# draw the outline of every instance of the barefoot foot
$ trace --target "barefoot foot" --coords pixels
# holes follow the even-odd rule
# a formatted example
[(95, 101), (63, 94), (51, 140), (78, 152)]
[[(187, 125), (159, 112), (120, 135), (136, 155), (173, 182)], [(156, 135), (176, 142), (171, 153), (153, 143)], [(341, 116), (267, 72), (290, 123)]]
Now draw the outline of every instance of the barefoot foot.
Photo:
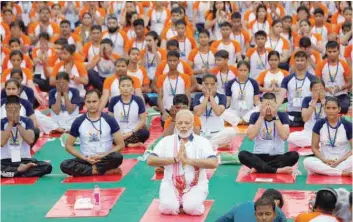
[(143, 145), (144, 144), (140, 142), (138, 143), (132, 143), (128, 144), (128, 147), (131, 148), (138, 147), (142, 147)]
[(104, 175), (114, 175), (112, 174), (117, 175), (121, 175), (122, 173), (122, 171), (120, 167), (119, 168), (111, 169), (107, 171), (106, 171)]
[(352, 177), (352, 171), (351, 171), (347, 170), (349, 171), (344, 171), (342, 172), (342, 176), (351, 177)]
[(20, 164), (18, 168), (16, 169), (20, 172), (24, 172), (31, 168), (35, 166), (37, 166), (37, 164), (33, 163), (28, 163), (26, 164)]
[(289, 174), (293, 173), (293, 168), (291, 167), (282, 167), (284, 168), (279, 168), (277, 169), (277, 173), (285, 174)]
[(249, 171), (250, 174), (255, 173), (257, 173), (257, 170), (255, 168), (251, 168), (250, 173)]

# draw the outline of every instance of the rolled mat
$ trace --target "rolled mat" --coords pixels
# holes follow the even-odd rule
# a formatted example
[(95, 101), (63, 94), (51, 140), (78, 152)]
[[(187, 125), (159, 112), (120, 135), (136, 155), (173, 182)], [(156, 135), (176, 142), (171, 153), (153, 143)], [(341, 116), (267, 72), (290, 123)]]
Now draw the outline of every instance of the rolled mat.
[(233, 165), (240, 165), (240, 162), (238, 157), (238, 153), (229, 153), (223, 152), (225, 153), (220, 153), (218, 156), (218, 160), (219, 164), (221, 164), (226, 165), (224, 164)]
[(278, 110), (278, 111), (282, 112), (286, 112), (287, 111), (288, 103), (283, 103), (285, 104), (281, 104)]

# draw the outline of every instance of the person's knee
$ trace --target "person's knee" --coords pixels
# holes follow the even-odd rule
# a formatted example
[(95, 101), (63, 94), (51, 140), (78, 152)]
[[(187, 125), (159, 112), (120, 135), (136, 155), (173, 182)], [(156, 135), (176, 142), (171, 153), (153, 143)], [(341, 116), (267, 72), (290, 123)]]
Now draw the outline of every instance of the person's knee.
[(238, 154), (238, 155), (239, 160), (242, 164), (248, 156), (248, 153), (250, 152), (246, 151), (240, 151)]
[(204, 212), (204, 208), (203, 203), (200, 203), (196, 201), (191, 199), (191, 200), (183, 202), (183, 209), (186, 214), (193, 215), (202, 215)]
[(159, 209), (160, 213), (168, 215), (177, 215), (179, 211), (179, 203), (170, 199), (166, 199), (164, 200), (160, 200)]
[(66, 174), (70, 174), (69, 171), (70, 173), (69, 166), (69, 161), (71, 160), (65, 160), (61, 162), (60, 167), (61, 171)]
[(295, 151), (291, 151), (287, 153), (289, 157), (292, 161), (294, 163), (298, 162), (299, 158), (299, 153)]
[(43, 170), (45, 174), (50, 174), (52, 171), (52, 165), (50, 163), (46, 163), (46, 161), (43, 167)]
[(150, 136), (150, 132), (146, 129), (142, 129), (141, 131), (140, 129), (139, 136), (142, 143), (143, 143), (148, 140), (148, 139)]
[(312, 157), (308, 157), (304, 159), (303, 164), (305, 169), (311, 169), (313, 168), (312, 165), (316, 160), (316, 158)]
[(122, 164), (123, 160), (123, 155), (119, 152), (113, 152), (109, 154), (109, 158), (112, 162), (116, 163), (117, 166), (116, 167), (120, 166)]

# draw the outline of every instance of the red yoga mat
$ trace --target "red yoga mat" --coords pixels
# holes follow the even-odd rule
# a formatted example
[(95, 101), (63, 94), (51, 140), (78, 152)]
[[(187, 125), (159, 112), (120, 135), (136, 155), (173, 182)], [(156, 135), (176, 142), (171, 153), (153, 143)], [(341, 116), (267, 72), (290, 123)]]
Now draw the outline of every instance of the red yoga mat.
[(204, 214), (200, 216), (194, 216), (185, 214), (173, 215), (164, 215), (159, 212), (159, 201), (158, 199), (154, 199), (140, 221), (141, 222), (162, 222), (166, 221), (171, 222), (201, 222), (205, 221), (209, 212), (210, 208), (211, 208), (214, 201), (212, 200), (207, 200), (204, 202), (205, 210)]
[(326, 184), (343, 185), (352, 185), (352, 177), (331, 176), (314, 174), (309, 172), (307, 178), (306, 184)]
[(120, 166), (122, 171), (122, 175), (105, 175), (89, 176), (75, 177), (69, 176), (62, 181), (64, 183), (86, 183), (105, 182), (117, 182), (123, 179), (135, 165), (136, 165), (137, 161), (136, 159), (124, 159), (122, 165)]
[(146, 148), (145, 146), (138, 146), (140, 147), (135, 147), (129, 148), (131, 147), (126, 147), (120, 152), (123, 154), (143, 154), (145, 152)]
[(1, 185), (28, 185), (36, 183), (39, 178), (40, 177), (19, 177), (17, 178), (1, 178)]
[[(314, 191), (310, 191), (288, 190), (280, 190), (278, 191), (282, 194), (284, 201), (284, 205), (282, 208), (282, 210), (285, 214), (287, 218), (291, 219), (295, 218), (298, 214), (305, 212), (309, 212), (309, 201), (316, 196)], [(265, 190), (266, 189), (259, 188), (254, 199), (254, 201), (261, 197)]]
[(76, 200), (76, 197), (80, 196), (83, 198), (92, 198), (93, 194), (93, 190), (67, 190), (50, 210), (47, 214), (45, 218), (60, 218), (83, 217), (104, 217), (108, 215), (110, 211), (122, 194), (126, 188), (117, 188), (113, 189), (101, 189), (101, 200), (100, 209), (95, 208), (88, 210), (74, 210), (74, 204)]
[(281, 174), (273, 173), (275, 174), (263, 173), (253, 173), (251, 174), (249, 173), (250, 169), (245, 166), (241, 166), (239, 170), (238, 175), (236, 179), (236, 182), (249, 183), (269, 183), (288, 184), (292, 184), (295, 182), (296, 176), (292, 174)]
[(304, 128), (305, 127), (290, 127), (290, 132), (302, 131)]
[(299, 152), (297, 153), (301, 156), (308, 156), (313, 154), (311, 147), (298, 147), (293, 144), (288, 144), (288, 151), (294, 151)]
[[(206, 169), (206, 174), (209, 181), (210, 179), (213, 175), (216, 170), (217, 169)], [(164, 174), (162, 173), (155, 173), (153, 177), (152, 176), (152, 180), (162, 180), (164, 176)]]

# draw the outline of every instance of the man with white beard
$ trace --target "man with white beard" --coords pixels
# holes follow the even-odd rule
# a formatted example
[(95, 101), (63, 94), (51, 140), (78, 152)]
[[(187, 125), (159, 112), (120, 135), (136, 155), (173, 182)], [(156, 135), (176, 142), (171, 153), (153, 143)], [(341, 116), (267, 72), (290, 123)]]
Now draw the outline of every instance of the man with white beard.
[(163, 214), (169, 214), (176, 215), (182, 212), (192, 215), (203, 215), (205, 208), (203, 203), (206, 199), (208, 194), (208, 180), (206, 174), (206, 169), (212, 169), (217, 168), (218, 164), (217, 158), (212, 148), (211, 144), (208, 140), (193, 133), (193, 123), (194, 117), (191, 111), (187, 110), (180, 110), (176, 115), (176, 134), (171, 135), (163, 138), (149, 156), (147, 160), (148, 165), (156, 167), (162, 166), (165, 168), (164, 173), (164, 177), (161, 183), (159, 194), (160, 200), (159, 211)]

